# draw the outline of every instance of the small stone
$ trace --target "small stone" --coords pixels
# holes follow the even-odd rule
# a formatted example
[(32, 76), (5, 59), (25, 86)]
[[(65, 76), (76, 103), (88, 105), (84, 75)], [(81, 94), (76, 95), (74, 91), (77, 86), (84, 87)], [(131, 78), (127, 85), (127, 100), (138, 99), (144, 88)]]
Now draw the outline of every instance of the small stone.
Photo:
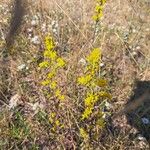
[(22, 64), (20, 65), (16, 68), (20, 71), (24, 70), (26, 68), (26, 64)]
[(32, 20), (31, 23), (32, 26), (34, 26), (38, 25), (38, 21), (36, 20)]
[(43, 23), (41, 28), (43, 32), (46, 32), (46, 25), (47, 24)]
[(36, 45), (39, 45), (40, 44), (40, 40), (38, 36), (34, 36), (31, 40), (32, 43)]
[(150, 28), (148, 28), (144, 29), (148, 32), (150, 31)]
[(138, 55), (137, 54), (137, 52), (133, 51), (132, 54), (134, 56)]
[(82, 57), (79, 61), (80, 64), (85, 65), (86, 65), (86, 60), (83, 58)]
[(18, 104), (21, 97), (19, 94), (14, 94), (16, 95), (12, 96), (9, 102), (9, 109), (11, 109), (15, 108)]
[(104, 63), (100, 63), (100, 67), (103, 67), (104, 65)]
[(142, 48), (139, 46), (136, 47), (137, 51), (138, 50)]
[(144, 117), (142, 119), (143, 124), (148, 125), (146, 124), (150, 124), (150, 120), (148, 118)]
[(53, 31), (53, 33), (57, 34), (57, 29), (54, 28), (52, 31)]
[(28, 28), (27, 31), (28, 33), (32, 33), (33, 32), (33, 28)]
[(105, 105), (107, 109), (113, 108), (112, 107), (112, 105), (108, 102), (106, 100)]
[(131, 31), (134, 33), (136, 33), (136, 30), (134, 29)]
[(56, 22), (54, 19), (51, 23), (52, 26), (54, 26)]
[(39, 111), (40, 110), (44, 108), (44, 106), (43, 105), (38, 102), (37, 102), (33, 104), (29, 103), (31, 104), (29, 104), (36, 115)]
[(137, 139), (141, 141), (145, 141), (146, 140), (145, 137), (143, 137), (140, 133), (137, 138)]

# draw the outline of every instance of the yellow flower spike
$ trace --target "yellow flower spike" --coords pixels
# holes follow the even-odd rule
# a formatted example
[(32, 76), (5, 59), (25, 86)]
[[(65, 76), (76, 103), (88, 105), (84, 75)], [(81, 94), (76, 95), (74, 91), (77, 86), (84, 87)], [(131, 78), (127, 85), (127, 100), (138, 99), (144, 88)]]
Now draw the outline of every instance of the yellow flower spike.
[(97, 48), (93, 49), (93, 50), (87, 58), (87, 62), (88, 62), (92, 65), (96, 65), (98, 63), (99, 65), (101, 58), (101, 50), (98, 48)]
[(46, 86), (51, 82), (49, 80), (45, 80), (40, 83), (44, 86)]
[(48, 51), (52, 50), (55, 46), (54, 42), (52, 37), (48, 36), (45, 38), (45, 44), (46, 48)]
[(57, 55), (55, 51), (45, 51), (44, 53), (44, 57), (46, 57), (50, 59), (55, 60), (57, 57)]
[(109, 93), (105, 91), (102, 91), (98, 93), (99, 98), (100, 97), (107, 98), (111, 99), (112, 97), (110, 93), (109, 95)]
[(95, 0), (99, 3), (101, 4), (99, 5), (104, 5), (106, 2), (106, 0)]
[(95, 10), (97, 13), (101, 13), (103, 11), (103, 7), (99, 5), (96, 5)]
[(58, 96), (59, 96), (61, 92), (60, 91), (58, 88), (55, 92), (55, 95)]
[(82, 138), (86, 140), (87, 138), (88, 140), (88, 136), (89, 138), (87, 131), (86, 133), (85, 129), (81, 128), (79, 129), (80, 131), (80, 135)]
[(38, 67), (43, 68), (47, 68), (49, 66), (49, 62), (45, 61), (44, 61), (38, 65), (40, 66)]
[(88, 119), (92, 113), (93, 107), (87, 107), (84, 111), (82, 115), (82, 116), (81, 120)]
[(59, 58), (56, 60), (57, 62), (58, 67), (64, 67), (65, 65), (65, 61), (61, 58)]
[(82, 85), (86, 85), (87, 84), (92, 80), (92, 76), (90, 75), (85, 75), (87, 76), (79, 77), (77, 81), (77, 82)]
[(101, 79), (97, 79), (95, 83), (97, 86), (102, 87), (106, 86), (108, 84), (107, 80)]
[(96, 0), (97, 4), (95, 7), (95, 12), (97, 13), (93, 16), (93, 20), (97, 22), (100, 21), (100, 20), (103, 15), (103, 11), (104, 5), (106, 2), (106, 0)]
[(56, 126), (59, 126), (60, 125), (60, 121), (58, 120), (56, 120), (55, 123)]
[(101, 118), (97, 120), (96, 124), (97, 124), (99, 128), (104, 128), (106, 123), (104, 119), (102, 118)]
[(60, 95), (58, 98), (62, 101), (66, 100), (65, 99), (65, 96), (64, 95)]
[(47, 74), (47, 78), (52, 79), (56, 74), (56, 72), (54, 71), (52, 71)]
[(52, 81), (50, 84), (50, 88), (54, 90), (55, 89), (57, 88), (57, 84), (56, 81)]
[(53, 118), (56, 117), (56, 113), (54, 112), (53, 112), (49, 115)]
[(86, 94), (88, 95), (86, 99), (84, 101), (86, 107), (93, 107), (95, 103), (96, 101), (97, 103), (98, 98), (97, 94), (89, 93), (90, 94)]

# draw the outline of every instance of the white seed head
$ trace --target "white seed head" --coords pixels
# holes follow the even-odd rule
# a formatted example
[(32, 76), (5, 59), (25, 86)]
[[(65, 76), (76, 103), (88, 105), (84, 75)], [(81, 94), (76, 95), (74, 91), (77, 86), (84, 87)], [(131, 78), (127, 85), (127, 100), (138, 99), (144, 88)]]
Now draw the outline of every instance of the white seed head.
[(39, 45), (40, 44), (40, 40), (38, 36), (34, 36), (31, 40), (32, 43), (36, 45)]
[(16, 68), (20, 71), (24, 70), (26, 68), (26, 64), (22, 64), (20, 65)]

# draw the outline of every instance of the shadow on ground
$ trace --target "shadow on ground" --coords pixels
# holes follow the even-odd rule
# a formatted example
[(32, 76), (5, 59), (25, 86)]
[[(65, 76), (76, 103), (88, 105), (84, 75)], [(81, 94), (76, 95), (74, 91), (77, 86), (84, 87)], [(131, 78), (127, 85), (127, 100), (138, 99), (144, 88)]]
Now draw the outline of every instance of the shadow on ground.
[(133, 90), (133, 94), (128, 101), (125, 107), (130, 107), (130, 104), (133, 105), (133, 109), (134, 107), (136, 108), (128, 112), (126, 112), (126, 117), (129, 124), (133, 127), (137, 129), (142, 136), (146, 138), (146, 139), (150, 144), (150, 81), (137, 81), (135, 85), (135, 89)]
[[(124, 145), (123, 149), (128, 150), (147, 150), (149, 149), (150, 141), (150, 81), (137, 81), (135, 84), (132, 94), (125, 105), (123, 110), (122, 110), (118, 113), (116, 112), (117, 115), (112, 116), (108, 119), (106, 127), (103, 131), (100, 138), (100, 143), (105, 147), (109, 146), (108, 145), (112, 145), (113, 149), (119, 150), (123, 148), (120, 147)], [(139, 145), (141, 140), (141, 142), (144, 141), (144, 145)], [(123, 143), (120, 142), (123, 141)], [(110, 149), (110, 147), (107, 148)], [(142, 138), (144, 139), (139, 139)]]

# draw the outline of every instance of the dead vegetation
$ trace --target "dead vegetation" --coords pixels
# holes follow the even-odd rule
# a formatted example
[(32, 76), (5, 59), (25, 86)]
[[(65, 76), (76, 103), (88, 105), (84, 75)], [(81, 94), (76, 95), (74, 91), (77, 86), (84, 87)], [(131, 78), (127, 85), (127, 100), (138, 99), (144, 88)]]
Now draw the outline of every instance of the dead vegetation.
[[(82, 106), (81, 102), (83, 98), (81, 96), (84, 89), (80, 89), (80, 98), (77, 94), (76, 77), (80, 74), (82, 70), (79, 65), (93, 47), (100, 47), (102, 51), (101, 76), (107, 79), (109, 86), (108, 90), (110, 91), (113, 97), (109, 104), (109, 111), (110, 115), (106, 123), (106, 127), (101, 130), (101, 134), (99, 134), (97, 140), (94, 140), (90, 143), (91, 149), (104, 150), (149, 150), (149, 142), (142, 134), (139, 125), (148, 132), (150, 132), (148, 128), (150, 123), (148, 125), (139, 123), (138, 127), (129, 123), (129, 119), (127, 115), (120, 116), (116, 119), (112, 120), (111, 116), (122, 109), (134, 93), (133, 88), (135, 85), (135, 81), (150, 81), (150, 47), (149, 43), (150, 37), (150, 21), (149, 10), (150, 2), (147, 0), (137, 1), (139, 0), (129, 1), (111, 0), (107, 1), (104, 11), (104, 16), (99, 24), (95, 24), (92, 18), (94, 12), (95, 2), (88, 0), (81, 1), (77, 0), (66, 1), (62, 0), (49, 1), (45, 0), (39, 1), (28, 1), (25, 15), (18, 35), (14, 39), (14, 44), (9, 53), (9, 73), (7, 85), (0, 81), (0, 88), (1, 92), (0, 103), (2, 102), (0, 109), (0, 149), (66, 149), (87, 149), (87, 143), (83, 141), (79, 134), (79, 128), (80, 124), (79, 117)], [(67, 69), (58, 76), (60, 81), (65, 81), (61, 86), (67, 94), (67, 100), (58, 110), (59, 101), (54, 104), (53, 97), (49, 100), (43, 91), (45, 89), (40, 85), (42, 73), (39, 71), (38, 66), (43, 60), (43, 52), (45, 48), (44, 43), (44, 37), (49, 34), (52, 35), (56, 43), (56, 48), (58, 55), (66, 59), (68, 63)], [(11, 14), (12, 1), (0, 0), (0, 53), (2, 53), (5, 43), (5, 39), (8, 32)], [(56, 118), (63, 122), (65, 128), (60, 128), (55, 132), (52, 130), (53, 124), (49, 122), (50, 116), (54, 112), (58, 112)], [(138, 121), (144, 118), (150, 120), (149, 116), (141, 115), (141, 108), (138, 107), (132, 116), (140, 114), (141, 119), (137, 119)], [(3, 93), (2, 85), (9, 89), (9, 96)], [(0, 69), (4, 66), (0, 62)], [(142, 110), (145, 108), (142, 104)], [(150, 110), (146, 109), (148, 114)], [(59, 122), (55, 120), (56, 125)]]

